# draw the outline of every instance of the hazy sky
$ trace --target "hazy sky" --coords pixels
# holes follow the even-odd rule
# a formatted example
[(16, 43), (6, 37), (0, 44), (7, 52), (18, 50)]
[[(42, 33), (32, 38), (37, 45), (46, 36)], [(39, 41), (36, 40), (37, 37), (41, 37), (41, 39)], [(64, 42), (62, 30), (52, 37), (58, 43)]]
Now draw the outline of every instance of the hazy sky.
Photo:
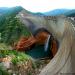
[(0, 7), (8, 7), (17, 6), (21, 5), (22, 6), (26, 9), (33, 12), (44, 12), (49, 11), (55, 9), (65, 8), (70, 9), (75, 9), (75, 0), (0, 0)]

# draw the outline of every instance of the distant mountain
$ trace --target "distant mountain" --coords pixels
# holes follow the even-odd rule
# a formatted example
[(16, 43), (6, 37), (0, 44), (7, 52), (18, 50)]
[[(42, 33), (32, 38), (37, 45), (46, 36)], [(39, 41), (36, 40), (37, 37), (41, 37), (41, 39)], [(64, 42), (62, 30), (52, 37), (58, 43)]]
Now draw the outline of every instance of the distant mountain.
[(0, 7), (0, 14), (2, 14), (6, 13), (9, 9), (8, 7)]
[(31, 12), (25, 9), (20, 6), (15, 6), (17, 7), (10, 7), (12, 8), (4, 7), (0, 7), (0, 16), (3, 15), (8, 15), (6, 16), (13, 14), (17, 14), (21, 11), (23, 10), (23, 12), (25, 15), (25, 16), (29, 15), (27, 16), (54, 16), (63, 15), (71, 17), (71, 16), (75, 16), (75, 9), (57, 9), (47, 12), (42, 13), (40, 12), (36, 12), (38, 13)]
[(12, 8), (4, 7), (0, 7), (0, 15), (6, 15), (4, 14), (8, 15), (13, 13), (17, 13), (16, 14), (22, 10), (24, 9), (20, 6), (15, 6), (17, 7), (10, 7)]
[(63, 14), (66, 15), (68, 17), (75, 17), (75, 9), (73, 9), (69, 11)]
[(12, 8), (4, 7), (0, 7), (0, 15), (4, 15), (4, 14), (8, 15), (9, 14), (14, 13), (18, 14), (18, 12), (22, 11), (22, 9), (25, 14), (30, 14), (36, 16), (41, 16), (45, 15), (39, 12), (36, 13), (32, 12), (29, 11), (20, 6), (15, 6), (17, 7), (10, 7)]
[(44, 15), (49, 16), (53, 16), (64, 15), (64, 13), (66, 13), (71, 10), (67, 9), (56, 9), (48, 12), (43, 13)]

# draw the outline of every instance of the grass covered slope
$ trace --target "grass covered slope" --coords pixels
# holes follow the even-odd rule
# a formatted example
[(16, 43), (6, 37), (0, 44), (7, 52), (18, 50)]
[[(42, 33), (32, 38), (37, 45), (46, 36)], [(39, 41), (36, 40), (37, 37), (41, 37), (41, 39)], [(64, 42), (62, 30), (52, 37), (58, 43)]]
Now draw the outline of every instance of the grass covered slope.
[[(24, 70), (25, 70), (25, 73), (28, 75), (29, 71), (31, 71), (33, 65), (33, 61), (31, 60), (31, 57), (25, 54), (25, 53), (22, 53), (22, 52), (21, 53), (14, 50), (12, 51), (12, 50), (0, 50), (0, 75), (2, 74), (2, 75), (13, 75), (13, 74), (19, 75), (20, 74), (20, 71), (22, 75), (24, 74)], [(27, 67), (27, 68), (24, 68), (24, 67)], [(22, 71), (23, 71), (23, 74), (22, 74)], [(24, 70), (21, 69), (23, 68)], [(5, 74), (5, 73), (7, 73)], [(11, 71), (11, 72), (10, 71)]]
[(47, 65), (50, 60), (36, 60), (36, 61), (28, 55), (27, 55), (24, 53), (13, 50), (0, 50), (0, 75), (13, 75), (13, 74), (17, 75), (21, 74), (22, 75), (38, 75), (43, 67)]
[(0, 58), (4, 58), (8, 56), (9, 56), (13, 59), (11, 60), (14, 65), (16, 65), (18, 62), (25, 61), (29, 60), (31, 57), (27, 55), (26, 54), (21, 52), (17, 52), (16, 50), (0, 50)]

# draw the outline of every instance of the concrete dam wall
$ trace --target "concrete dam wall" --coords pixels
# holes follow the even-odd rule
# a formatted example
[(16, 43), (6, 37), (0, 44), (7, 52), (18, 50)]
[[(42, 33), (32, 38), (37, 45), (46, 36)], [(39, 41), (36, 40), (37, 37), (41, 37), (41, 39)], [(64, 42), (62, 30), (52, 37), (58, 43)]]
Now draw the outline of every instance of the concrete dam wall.
[(23, 13), (21, 12), (18, 16), (20, 19), (28, 28), (32, 33), (32, 34), (36, 33), (34, 32), (40, 28), (44, 28), (46, 29), (53, 34), (54, 38), (55, 36), (59, 42), (59, 48), (57, 53), (47, 66), (43, 68), (43, 69), (39, 75), (71, 75), (75, 73), (75, 32), (74, 23), (72, 23), (72, 21), (67, 18), (63, 16), (54, 17), (46, 18), (48, 17), (29, 16), (24, 16), (20, 15)]

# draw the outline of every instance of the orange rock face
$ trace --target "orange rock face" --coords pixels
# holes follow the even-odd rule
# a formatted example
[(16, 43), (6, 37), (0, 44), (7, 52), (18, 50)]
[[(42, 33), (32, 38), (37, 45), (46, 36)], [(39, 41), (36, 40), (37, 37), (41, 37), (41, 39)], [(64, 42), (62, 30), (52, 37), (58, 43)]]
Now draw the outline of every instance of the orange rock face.
[(52, 49), (51, 50), (54, 57), (57, 52), (58, 48), (57, 40), (56, 42), (55, 38), (53, 41), (52, 39), (52, 44), (51, 45)]
[(37, 41), (37, 44), (44, 44), (49, 34), (46, 32), (42, 32), (38, 33), (35, 37)]
[(22, 37), (19, 41), (16, 46), (16, 49), (20, 51), (24, 51), (28, 49), (34, 44), (36, 43), (36, 39), (35, 38), (31, 36), (32, 37), (26, 38), (27, 37)]

